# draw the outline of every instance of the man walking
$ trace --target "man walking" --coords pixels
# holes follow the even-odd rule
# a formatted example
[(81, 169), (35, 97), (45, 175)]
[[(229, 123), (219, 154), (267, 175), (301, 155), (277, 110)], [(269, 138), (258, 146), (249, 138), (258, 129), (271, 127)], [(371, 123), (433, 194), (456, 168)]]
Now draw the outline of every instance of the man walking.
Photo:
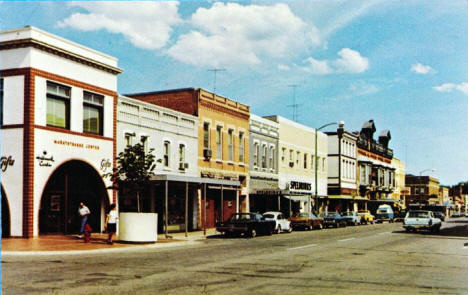
[(83, 237), (83, 234), (86, 223), (88, 219), (88, 215), (90, 214), (90, 211), (88, 207), (83, 204), (85, 203), (81, 202), (80, 201), (80, 206), (78, 212), (81, 218), (81, 223), (80, 232), (78, 237), (81, 238)]

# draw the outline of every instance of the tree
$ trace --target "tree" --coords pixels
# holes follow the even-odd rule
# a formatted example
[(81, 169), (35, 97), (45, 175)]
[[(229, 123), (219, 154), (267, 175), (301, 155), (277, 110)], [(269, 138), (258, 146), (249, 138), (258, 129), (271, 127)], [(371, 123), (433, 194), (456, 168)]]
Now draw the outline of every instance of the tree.
[(139, 143), (132, 146), (127, 146), (123, 152), (119, 153), (115, 160), (116, 162), (116, 167), (109, 173), (102, 175), (105, 177), (110, 177), (110, 179), (113, 183), (113, 189), (120, 189), (124, 187), (136, 192), (137, 196), (137, 209), (139, 213), (141, 212), (140, 203), (140, 193), (149, 184), (151, 176), (154, 175), (153, 171), (156, 167), (155, 163), (155, 157), (152, 153), (155, 149), (151, 149), (146, 153), (143, 145)]

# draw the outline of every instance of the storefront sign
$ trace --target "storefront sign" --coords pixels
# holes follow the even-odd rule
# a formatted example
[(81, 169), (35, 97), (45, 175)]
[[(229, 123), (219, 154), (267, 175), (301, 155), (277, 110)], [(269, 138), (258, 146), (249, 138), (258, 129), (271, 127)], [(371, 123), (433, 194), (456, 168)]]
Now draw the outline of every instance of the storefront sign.
[(312, 188), (311, 183), (299, 182), (295, 181), (291, 181), (290, 184), (289, 189), (292, 190), (306, 190), (310, 191)]
[(54, 140), (54, 144), (69, 146), (73, 147), (89, 149), (94, 150), (99, 150), (100, 148), (99, 146), (90, 144), (86, 144), (75, 142), (63, 140)]
[(102, 159), (101, 164), (101, 168), (100, 166), (101, 171), (105, 172), (109, 169), (110, 169), (112, 165), (111, 166), (111, 161), (108, 159)]
[(37, 156), (36, 158), (39, 162), (39, 166), (46, 167), (51, 167), (53, 162), (55, 162), (53, 156), (51, 156), (47, 157), (47, 151), (43, 151), (43, 155), (41, 156)]
[(13, 166), (15, 161), (16, 160), (13, 160), (12, 156), (7, 156), (9, 157), (3, 156), (1, 158), (1, 171), (4, 172), (6, 171), (9, 166)]

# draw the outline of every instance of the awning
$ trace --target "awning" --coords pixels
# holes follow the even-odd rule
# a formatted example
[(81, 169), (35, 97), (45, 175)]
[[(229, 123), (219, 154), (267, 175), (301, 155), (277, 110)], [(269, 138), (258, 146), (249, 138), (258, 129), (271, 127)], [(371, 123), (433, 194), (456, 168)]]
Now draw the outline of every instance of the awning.
[(153, 181), (164, 181), (183, 182), (203, 184), (223, 186), (231, 186), (240, 187), (240, 181), (236, 180), (230, 180), (210, 178), (197, 177), (193, 176), (184, 175), (164, 174), (159, 175), (153, 175), (150, 180)]

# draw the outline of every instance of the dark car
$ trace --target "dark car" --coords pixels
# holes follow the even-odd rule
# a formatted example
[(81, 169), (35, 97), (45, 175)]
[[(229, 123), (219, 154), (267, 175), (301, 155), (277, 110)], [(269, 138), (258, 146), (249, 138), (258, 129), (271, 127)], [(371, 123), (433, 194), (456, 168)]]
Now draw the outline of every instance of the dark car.
[(438, 218), (442, 221), (445, 221), (445, 216), (442, 212), (436, 211), (433, 212), (434, 216), (434, 217)]
[(346, 227), (347, 223), (345, 219), (337, 212), (329, 212), (325, 214), (323, 214), (323, 226), (326, 227), (334, 227), (336, 228), (341, 226)]
[(403, 221), (406, 216), (407, 212), (402, 210), (401, 211), (395, 212), (394, 215), (394, 222), (403, 222)]
[(295, 229), (301, 228), (302, 229), (307, 230), (311, 230), (315, 228), (318, 229), (322, 229), (323, 227), (323, 219), (316, 216), (312, 213), (302, 212), (304, 213), (299, 213), (295, 215), (289, 219), (291, 222), (291, 226)]
[(265, 220), (260, 214), (256, 213), (233, 213), (226, 222), (220, 222), (216, 223), (216, 230), (227, 236), (234, 235), (240, 235), (242, 234), (246, 236), (254, 237), (258, 234), (263, 234), (270, 235), (274, 232), (276, 223), (274, 220)]

